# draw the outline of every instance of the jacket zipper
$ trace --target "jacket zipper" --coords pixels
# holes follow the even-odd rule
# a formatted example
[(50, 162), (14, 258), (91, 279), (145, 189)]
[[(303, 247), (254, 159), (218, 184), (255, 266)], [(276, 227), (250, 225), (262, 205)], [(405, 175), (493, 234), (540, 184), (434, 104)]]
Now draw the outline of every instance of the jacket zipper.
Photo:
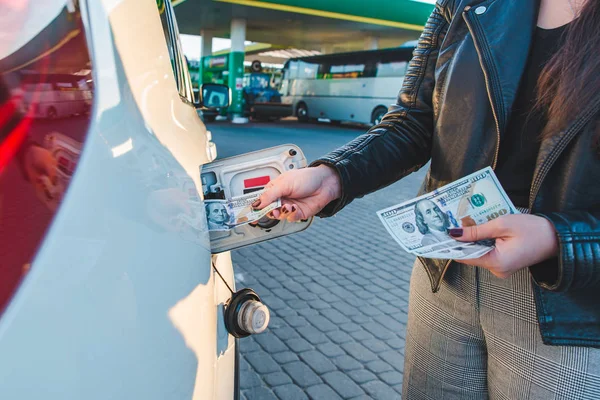
[(585, 113), (569, 127), (540, 168), (538, 173), (535, 177), (532, 184), (532, 188), (529, 200), (529, 206), (530, 210), (533, 209), (534, 203), (536, 199), (542, 183), (557, 159), (575, 136), (594, 116), (600, 109), (600, 96)]
[[(494, 158), (493, 157), (492, 169), (495, 170), (499, 153), (501, 132), (500, 129), (500, 120), (497, 114), (495, 105), (499, 105), (500, 103), (497, 94), (499, 92), (499, 88), (497, 82), (491, 78), (486, 68), (485, 69), (482, 64), (482, 69), (484, 74), (486, 87), (491, 104), (492, 111), (496, 125), (496, 131), (497, 137)], [(484, 35), (478, 21), (475, 19), (475, 27), (471, 22), (468, 12), (471, 8), (471, 5), (464, 8), (463, 16), (472, 36), (475, 47), (479, 57), (489, 63), (491, 60), (489, 48), (485, 42), (481, 43), (483, 48), (479, 48), (479, 42), (475, 40), (475, 33), (484, 38)], [(452, 260), (448, 260), (445, 265), (435, 288), (432, 289), (434, 293), (438, 291), (440, 286), (441, 280), (445, 274)], [(490, 83), (497, 91), (490, 90)]]
[[(497, 140), (496, 143), (495, 152), (492, 165), (492, 169), (495, 169), (499, 153), (501, 132), (500, 127), (500, 120), (498, 115), (496, 109), (501, 104), (497, 96), (500, 90), (499, 85), (496, 81), (495, 77), (491, 77), (484, 63), (482, 66), (482, 70), (484, 74), (486, 87), (491, 104), (492, 111), (496, 125)], [(475, 47), (479, 57), (487, 63), (491, 63), (492, 62), (489, 48), (483, 39), (481, 44), (474, 38), (478, 37), (474, 34), (477, 33), (479, 37), (484, 38), (484, 34), (479, 23), (475, 18), (472, 22), (468, 12), (471, 8), (471, 5), (464, 8), (463, 16), (472, 36)], [(497, 90), (491, 90), (490, 86), (491, 84), (492, 88)]]

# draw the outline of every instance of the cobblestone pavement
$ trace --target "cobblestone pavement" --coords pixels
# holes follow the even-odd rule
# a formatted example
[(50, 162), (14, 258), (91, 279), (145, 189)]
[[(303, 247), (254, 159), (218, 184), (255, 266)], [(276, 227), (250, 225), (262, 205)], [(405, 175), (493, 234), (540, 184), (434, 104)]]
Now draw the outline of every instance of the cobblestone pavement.
[(241, 382), (242, 400), (298, 399), (330, 400), (341, 399), (399, 399), (401, 391), (409, 280), (414, 257), (402, 251), (385, 230), (375, 215), (375, 211), (415, 196), (426, 171), (422, 170), (385, 189), (354, 202), (333, 218), (318, 220), (305, 232), (236, 251), (232, 253), (239, 287), (246, 286), (255, 289), (272, 311), (268, 332), (241, 340)]

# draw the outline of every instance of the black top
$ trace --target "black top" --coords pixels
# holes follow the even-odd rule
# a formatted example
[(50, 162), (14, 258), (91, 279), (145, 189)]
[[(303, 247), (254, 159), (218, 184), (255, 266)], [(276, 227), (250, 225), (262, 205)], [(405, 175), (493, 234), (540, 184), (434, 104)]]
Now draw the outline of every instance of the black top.
[(537, 95), (537, 82), (544, 66), (558, 50), (562, 42), (562, 35), (566, 27), (566, 25), (553, 29), (544, 29), (537, 27), (532, 39), (532, 45), (529, 57), (512, 110), (512, 115), (506, 130), (502, 136), (496, 169), (496, 173), (500, 182), (513, 202), (518, 207), (528, 208), (530, 190), (537, 158), (540, 146), (540, 136), (547, 120), (545, 112), (534, 109)]

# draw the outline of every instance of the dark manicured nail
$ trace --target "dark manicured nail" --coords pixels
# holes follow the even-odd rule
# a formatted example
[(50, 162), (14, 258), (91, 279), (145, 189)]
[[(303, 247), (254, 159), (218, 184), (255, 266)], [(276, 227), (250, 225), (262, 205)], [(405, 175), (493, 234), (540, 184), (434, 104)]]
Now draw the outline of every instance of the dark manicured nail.
[(453, 228), (448, 230), (448, 232), (451, 237), (458, 238), (462, 236), (463, 234), (463, 229), (461, 228)]
[(295, 212), (296, 211), (296, 207), (294, 206), (292, 206), (291, 209), (292, 212)]
[(289, 212), (288, 208), (286, 207), (288, 206), (283, 206), (281, 209), (282, 213), (284, 213), (284, 214)]
[(251, 207), (255, 208), (260, 206), (261, 202), (261, 200), (260, 199), (256, 200), (253, 204), (252, 202)]

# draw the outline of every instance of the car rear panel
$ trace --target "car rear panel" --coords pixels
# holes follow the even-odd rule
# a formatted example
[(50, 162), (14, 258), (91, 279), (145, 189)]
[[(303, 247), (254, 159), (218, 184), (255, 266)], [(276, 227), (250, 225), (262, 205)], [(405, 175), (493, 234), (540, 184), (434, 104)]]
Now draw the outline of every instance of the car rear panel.
[[(212, 272), (208, 231), (187, 225), (180, 217), (187, 212), (204, 219), (204, 209), (189, 188), (200, 188), (199, 166), (208, 162), (205, 131), (193, 108), (183, 102), (176, 87), (155, 1), (90, 1), (78, 7), (67, 1), (22, 2), (0, 12), (22, 21), (15, 33), (14, 48), (0, 48), (0, 68), (9, 99), (0, 113), (1, 140), (0, 157), (0, 289), (0, 399), (232, 399), (235, 350), (233, 338), (227, 334), (218, 312), (230, 295)], [(89, 92), (89, 111), (75, 107), (72, 115), (47, 113), (40, 117), (27, 113), (34, 108), (39, 115), (41, 99), (25, 94), (14, 74), (35, 70), (41, 85), (57, 74), (75, 76), (75, 82), (87, 82), (87, 89), (59, 84), (66, 100), (77, 90)], [(220, 254), (216, 260), (230, 285), (233, 279), (229, 254)], [(46, 178), (48, 165), (54, 168), (57, 177)]]

